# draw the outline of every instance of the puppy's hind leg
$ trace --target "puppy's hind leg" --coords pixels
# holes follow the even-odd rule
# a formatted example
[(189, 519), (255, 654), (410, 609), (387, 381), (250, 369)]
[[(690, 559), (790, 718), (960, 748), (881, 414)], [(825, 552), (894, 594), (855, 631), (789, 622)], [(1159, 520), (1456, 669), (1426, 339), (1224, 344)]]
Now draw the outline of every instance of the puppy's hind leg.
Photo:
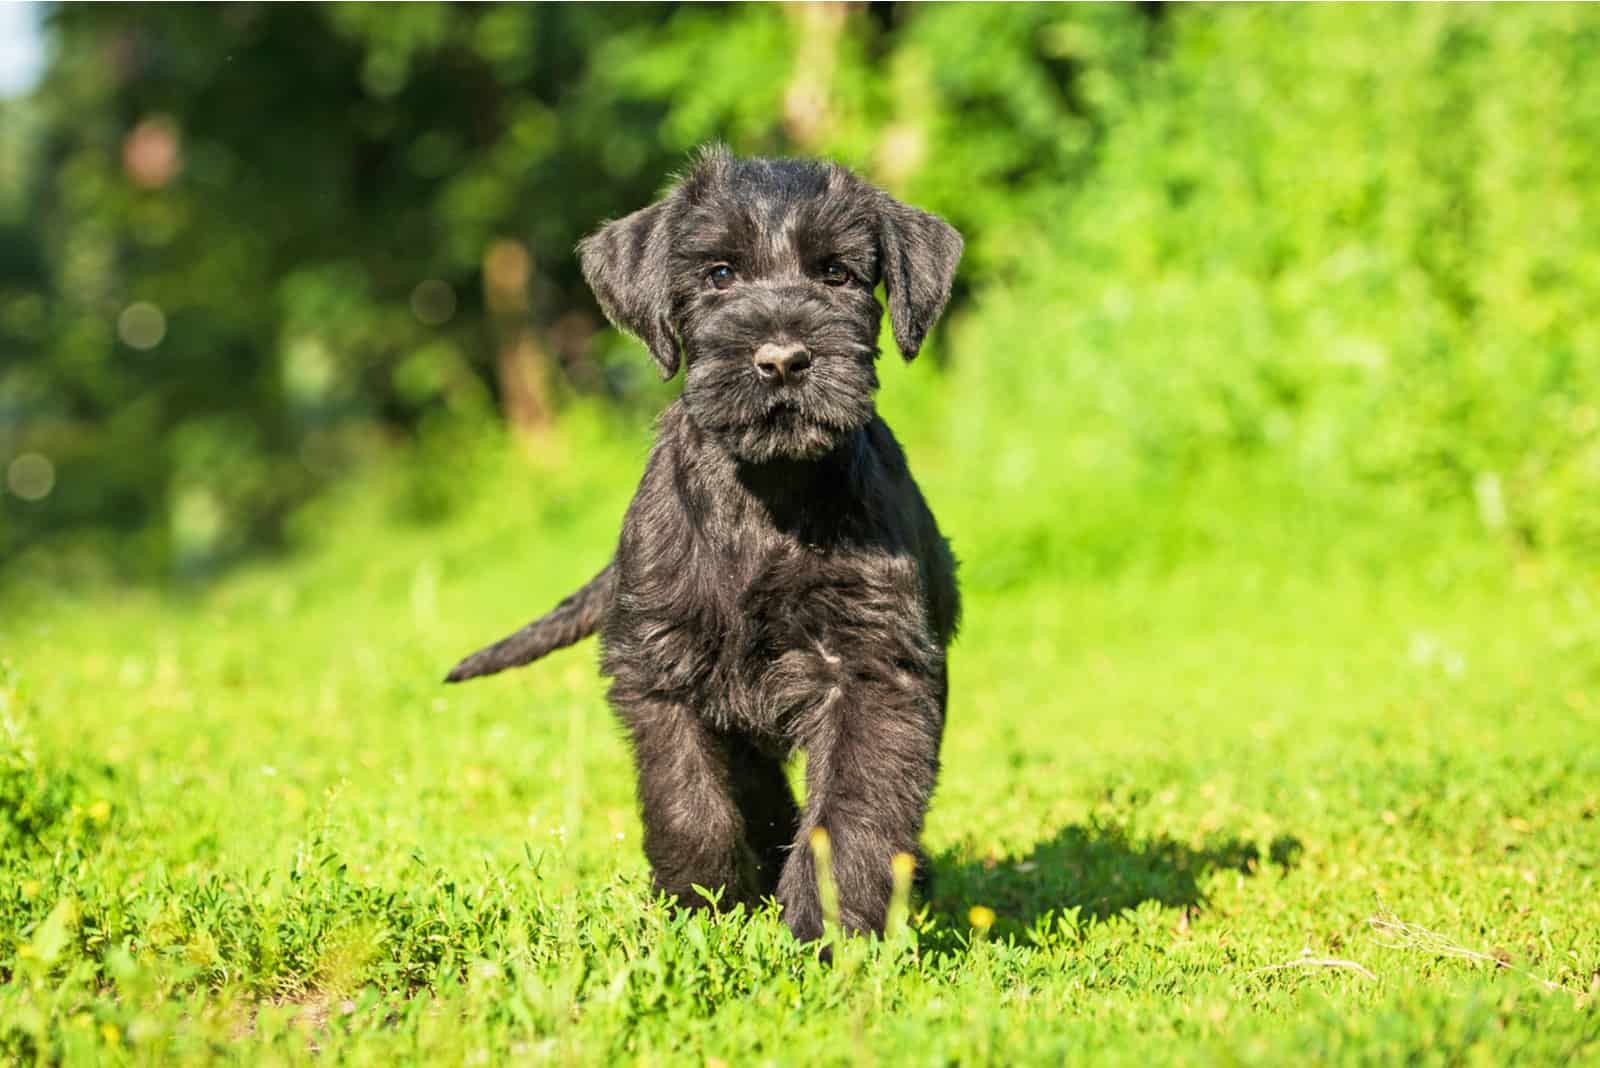
[(757, 899), (776, 895), (780, 873), (800, 824), (800, 813), (780, 759), (762, 751), (745, 739), (734, 737), (729, 740), (730, 772), (736, 799), (742, 815), (748, 845), (754, 858), (755, 868), (752, 890)]

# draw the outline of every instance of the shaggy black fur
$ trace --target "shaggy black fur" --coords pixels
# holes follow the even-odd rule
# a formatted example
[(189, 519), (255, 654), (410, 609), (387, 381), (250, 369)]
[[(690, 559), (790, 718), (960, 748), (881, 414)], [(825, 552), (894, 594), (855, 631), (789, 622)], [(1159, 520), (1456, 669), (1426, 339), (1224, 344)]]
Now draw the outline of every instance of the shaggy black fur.
[[(684, 394), (667, 409), (611, 566), (550, 615), (457, 666), (452, 681), (526, 662), (599, 626), (611, 702), (632, 736), (647, 853), (658, 887), (689, 907), (703, 904), (692, 885), (723, 890), (723, 904), (776, 895), (790, 929), (803, 940), (821, 936), (823, 920), (810, 837), (816, 827), (829, 832), (843, 926), (881, 932), (892, 888), (891, 859), (900, 851), (914, 854), (936, 777), (947, 693), (945, 649), (958, 623), (955, 562), (873, 401), (880, 307), (873, 288), (883, 281), (898, 348), (910, 360), (945, 305), (963, 242), (940, 218), (906, 206), (836, 165), (794, 160), (738, 160), (714, 149), (660, 202), (610, 224), (579, 246), (584, 271), (609, 318), (646, 342), (665, 378), (687, 359)], [(800, 810), (783, 775), (783, 761), (798, 748), (807, 752), (805, 808)]]

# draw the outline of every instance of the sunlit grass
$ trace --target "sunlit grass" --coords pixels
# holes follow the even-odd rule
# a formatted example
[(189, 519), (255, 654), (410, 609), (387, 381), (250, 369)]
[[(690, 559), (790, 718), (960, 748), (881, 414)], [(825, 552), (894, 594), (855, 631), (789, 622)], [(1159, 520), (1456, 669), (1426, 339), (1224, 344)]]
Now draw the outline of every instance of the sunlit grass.
[(613, 441), (588, 452), (599, 461), (529, 471), (513, 458), (483, 460), (480, 491), (443, 525), (395, 523), (392, 488), (360, 491), (324, 510), (321, 551), (239, 576), (204, 597), (107, 594), (77, 601), (19, 596), (0, 633), (8, 668), (0, 688), (0, 1049), (25, 1063), (303, 1061), (767, 1063), (1092, 1063), (1577, 1061), (1600, 1054), (1600, 855), (1595, 846), (1600, 810), (1600, 589), (1581, 576), (1499, 562), (1493, 545), (1448, 544), (1448, 563), (1393, 558), (1381, 573), (1215, 551), (1106, 578), (980, 579), (990, 538), (977, 508), (951, 494), (937, 450), (913, 444), (936, 508), (973, 571), (965, 628), (953, 654), (953, 697), (941, 784), (926, 832), (935, 890), (898, 908), (894, 938), (841, 943), (830, 966), (792, 942), (775, 914), (679, 917), (649, 898), (624, 742), (605, 709), (591, 645), (561, 653), (529, 670), (455, 689), (437, 681), (458, 653), (519, 623), (602, 564), (639, 457), (639, 441)]

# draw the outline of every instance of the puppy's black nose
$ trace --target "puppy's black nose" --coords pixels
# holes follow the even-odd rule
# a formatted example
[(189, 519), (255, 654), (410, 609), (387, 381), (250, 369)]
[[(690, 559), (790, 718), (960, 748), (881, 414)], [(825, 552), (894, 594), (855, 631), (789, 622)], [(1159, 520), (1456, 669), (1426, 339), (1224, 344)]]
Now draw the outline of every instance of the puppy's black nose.
[(760, 378), (771, 385), (796, 380), (811, 364), (811, 355), (803, 345), (796, 343), (767, 343), (758, 348), (754, 356), (754, 366)]

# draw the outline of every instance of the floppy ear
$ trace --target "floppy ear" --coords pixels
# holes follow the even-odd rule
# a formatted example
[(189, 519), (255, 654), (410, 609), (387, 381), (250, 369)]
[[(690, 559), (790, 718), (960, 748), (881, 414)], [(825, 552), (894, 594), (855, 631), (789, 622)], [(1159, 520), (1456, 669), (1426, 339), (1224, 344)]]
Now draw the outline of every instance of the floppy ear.
[(680, 363), (679, 341), (672, 322), (668, 270), (671, 221), (678, 207), (676, 195), (610, 223), (578, 244), (582, 272), (606, 316), (613, 324), (644, 342), (658, 366), (663, 382), (672, 378)]
[(902, 203), (884, 193), (879, 208), (880, 261), (895, 341), (904, 359), (909, 362), (916, 356), (926, 335), (937, 320), (949, 298), (953, 277), (964, 246), (960, 234), (941, 218)]

